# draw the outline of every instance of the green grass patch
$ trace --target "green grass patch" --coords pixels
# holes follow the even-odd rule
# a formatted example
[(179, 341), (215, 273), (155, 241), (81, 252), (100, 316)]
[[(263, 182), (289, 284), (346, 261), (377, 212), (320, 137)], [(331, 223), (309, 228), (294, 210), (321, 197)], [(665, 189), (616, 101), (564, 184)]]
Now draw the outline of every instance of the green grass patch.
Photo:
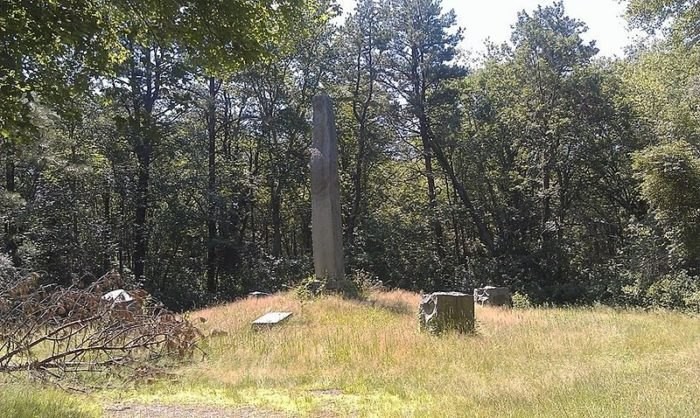
[(0, 413), (3, 417), (24, 418), (90, 418), (102, 416), (102, 409), (94, 400), (73, 396), (61, 391), (28, 385), (5, 384), (0, 387)]

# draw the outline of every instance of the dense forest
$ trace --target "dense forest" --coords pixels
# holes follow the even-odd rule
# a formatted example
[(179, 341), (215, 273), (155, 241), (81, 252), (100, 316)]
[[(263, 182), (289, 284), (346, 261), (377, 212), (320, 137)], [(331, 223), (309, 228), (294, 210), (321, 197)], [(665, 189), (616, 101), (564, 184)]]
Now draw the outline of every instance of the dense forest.
[(311, 97), (323, 91), (333, 97), (337, 122), (347, 274), (355, 280), (415, 290), (466, 290), (484, 284), (507, 285), (537, 303), (603, 303), (700, 309), (700, 4), (697, 0), (628, 0), (627, 21), (649, 34), (618, 59), (600, 57), (594, 42), (584, 41), (585, 23), (568, 17), (561, 1), (518, 13), (509, 43), (489, 46), (482, 57), (459, 49), (463, 34), (452, 11), (443, 10), (439, 0), (362, 0), (341, 19), (339, 6), (327, 0), (143, 0), (4, 0), (0, 5), (0, 164), (4, 174), (0, 192), (0, 275), (5, 282), (38, 271), (45, 282), (76, 286), (114, 269), (178, 310), (233, 298), (253, 290), (280, 291), (312, 275), (308, 149), (311, 142)]

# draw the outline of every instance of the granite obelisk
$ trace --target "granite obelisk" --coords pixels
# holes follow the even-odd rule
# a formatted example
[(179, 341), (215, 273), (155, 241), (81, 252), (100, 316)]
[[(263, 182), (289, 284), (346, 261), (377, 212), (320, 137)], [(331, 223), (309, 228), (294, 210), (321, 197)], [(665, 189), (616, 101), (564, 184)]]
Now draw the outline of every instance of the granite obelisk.
[(337, 158), (338, 154), (335, 121), (331, 99), (325, 93), (313, 97), (313, 125), (310, 169), (311, 167), (312, 232), (313, 252), (315, 275), (317, 279), (326, 280), (326, 288), (331, 291), (343, 289), (344, 275), (344, 260), (342, 238), (341, 215), (338, 170)]

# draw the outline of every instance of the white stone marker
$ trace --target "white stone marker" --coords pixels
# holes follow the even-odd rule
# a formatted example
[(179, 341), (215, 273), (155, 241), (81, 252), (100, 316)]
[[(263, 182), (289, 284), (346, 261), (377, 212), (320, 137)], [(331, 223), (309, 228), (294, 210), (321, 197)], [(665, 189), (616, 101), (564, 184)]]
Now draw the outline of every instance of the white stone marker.
[(341, 283), (344, 279), (344, 267), (339, 186), (337, 156), (337, 139), (333, 109), (331, 101), (328, 95), (322, 94), (313, 97), (313, 123), (311, 157), (312, 240), (315, 275), (317, 279), (327, 279), (326, 288), (330, 290), (340, 290)]
[(269, 312), (252, 322), (253, 329), (257, 329), (271, 327), (275, 325), (279, 324), (289, 318), (293, 314), (290, 312)]

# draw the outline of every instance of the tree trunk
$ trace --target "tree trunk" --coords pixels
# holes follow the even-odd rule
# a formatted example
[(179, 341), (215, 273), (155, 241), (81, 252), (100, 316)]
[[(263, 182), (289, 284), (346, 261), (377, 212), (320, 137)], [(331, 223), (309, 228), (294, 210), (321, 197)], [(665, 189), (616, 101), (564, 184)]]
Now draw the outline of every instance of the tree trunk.
[(5, 188), (8, 193), (15, 193), (15, 163), (14, 159), (15, 155), (14, 152), (14, 148), (11, 144), (7, 144), (6, 156), (5, 163)]
[[(424, 162), (428, 186), (428, 200), (431, 220), (431, 224), (434, 234), (434, 243), (436, 251), (439, 257), (445, 257), (443, 231), (442, 225), (437, 215), (437, 196), (435, 182), (435, 177), (432, 164), (432, 151), (429, 139), (421, 133), (423, 145)], [(423, 127), (421, 127), (421, 131), (423, 131)]]
[(129, 242), (125, 234), (129, 229), (125, 221), (127, 219), (126, 202), (126, 192), (124, 187), (119, 187), (119, 217), (119, 221), (115, 223), (119, 232), (118, 249), (118, 267), (120, 275), (124, 275), (124, 270), (125, 264), (129, 264), (129, 260), (126, 260), (129, 248), (125, 248), (127, 242)]
[[(135, 202), (134, 236), (132, 240), (134, 244), (132, 262), (135, 279), (139, 284), (147, 281), (146, 266), (149, 244), (148, 217), (148, 210), (150, 202), (150, 170), (153, 154), (153, 149), (159, 134), (154, 117), (154, 109), (160, 94), (162, 69), (161, 52), (158, 48), (145, 48), (141, 51), (143, 56), (148, 58), (141, 63), (135, 58), (131, 59), (130, 77), (132, 112), (130, 120), (130, 134), (134, 153), (138, 162), (137, 180)], [(130, 48), (137, 48), (131, 43)]]
[(492, 235), (487, 226), (484, 220), (483, 214), (473, 204), (466, 189), (457, 177), (452, 166), (440, 146), (432, 141), (431, 146), (435, 154), (437, 160), (440, 165), (447, 173), (457, 194), (469, 213), (477, 229), (480, 240), (490, 255), (495, 255), (495, 247)]
[(543, 204), (541, 222), (541, 248), (547, 251), (549, 247), (548, 243), (550, 240), (551, 235), (548, 231), (548, 224), (551, 217), (551, 212), (550, 203), (551, 199), (550, 192), (550, 175), (549, 164), (545, 163), (543, 167), (543, 181), (542, 186)]
[(216, 211), (217, 207), (216, 198), (216, 104), (215, 102), (220, 84), (213, 77), (209, 79), (209, 94), (207, 106), (207, 123), (208, 145), (208, 177), (207, 198), (208, 202), (207, 221), (208, 238), (207, 247), (207, 268), (206, 272), (207, 282), (207, 290), (212, 293), (217, 291), (218, 286), (217, 273), (216, 246), (217, 232)]
[[(346, 241), (350, 248), (354, 247), (355, 230), (362, 211), (362, 203), (364, 192), (364, 181), (367, 162), (366, 150), (368, 139), (368, 130), (367, 126), (370, 106), (374, 97), (374, 86), (376, 79), (376, 72), (374, 68), (373, 53), (373, 48), (374, 39), (371, 25), (368, 34), (366, 58), (366, 62), (369, 79), (367, 83), (367, 94), (364, 100), (360, 102), (362, 74), (362, 65), (363, 47), (359, 48), (356, 59), (355, 70), (355, 83), (353, 95), (353, 114), (359, 125), (358, 140), (355, 169), (353, 175), (353, 196), (350, 216), (347, 218)], [(347, 266), (352, 265), (350, 259)]]
[(453, 236), (454, 242), (453, 255), (458, 262), (464, 262), (461, 256), (462, 252), (461, 249), (462, 245), (459, 224), (456, 212), (453, 208), (458, 198), (456, 191), (453, 186), (451, 191), (449, 186), (451, 182), (448, 175), (445, 173), (446, 194), (450, 208), (450, 216), (452, 224)]
[(272, 246), (271, 252), (274, 257), (280, 257), (281, 255), (282, 242), (281, 223), (282, 223), (281, 216), (281, 205), (282, 201), (280, 187), (279, 183), (271, 186), (271, 218), (273, 231)]
[(354, 245), (354, 237), (358, 219), (360, 216), (363, 193), (363, 185), (365, 158), (365, 149), (364, 126), (362, 126), (360, 130), (360, 134), (358, 138), (358, 151), (356, 157), (355, 171), (353, 174), (353, 196), (351, 212), (347, 220), (347, 228), (346, 230), (347, 240), (346, 240), (348, 247), (352, 248)]
[(412, 74), (413, 102), (414, 116), (418, 119), (419, 127), (419, 133), (422, 141), (425, 170), (428, 186), (427, 190), (430, 222), (434, 235), (434, 244), (436, 252), (440, 258), (444, 257), (443, 230), (442, 225), (437, 215), (437, 196), (435, 184), (435, 178), (432, 165), (432, 159), (431, 134), (425, 107), (427, 89), (424, 75), (422, 72), (421, 65), (423, 58), (421, 51), (417, 45), (413, 45), (412, 50)]
[(111, 266), (112, 248), (112, 240), (111, 201), (111, 189), (107, 183), (102, 194), (103, 206), (103, 220), (104, 224), (103, 247), (103, 269), (105, 272), (110, 270)]
[(133, 260), (135, 280), (139, 283), (143, 283), (146, 279), (145, 272), (145, 267), (148, 248), (147, 213), (149, 201), (148, 196), (149, 189), (151, 153), (149, 146), (143, 145), (136, 149), (139, 164), (137, 176), (137, 185), (136, 202), (134, 226), (134, 243)]
[[(5, 157), (5, 188), (7, 193), (13, 193), (16, 191), (15, 178), (15, 153), (14, 146), (8, 142)], [(15, 238), (16, 230), (16, 226), (11, 216), (6, 222), (4, 227), (6, 236), (5, 251), (12, 259), (15, 265), (19, 265), (20, 261), (17, 257), (17, 250), (18, 246)]]
[(445, 254), (442, 245), (442, 227), (435, 212), (437, 208), (437, 200), (434, 175), (432, 167), (432, 158), (434, 155), (440, 166), (448, 175), (457, 194), (469, 213), (477, 229), (480, 239), (491, 256), (495, 251), (493, 238), (485, 222), (480, 210), (474, 206), (464, 186), (458, 179), (450, 162), (439, 144), (435, 142), (428, 115), (425, 108), (427, 88), (424, 75), (421, 71), (421, 65), (423, 57), (418, 45), (412, 45), (411, 60), (412, 65), (411, 72), (413, 93), (412, 104), (415, 116), (418, 120), (424, 155), (424, 160), (428, 182), (428, 190), (429, 204), (432, 211), (431, 216), (433, 216), (432, 227), (435, 234), (435, 244), (439, 255)]

